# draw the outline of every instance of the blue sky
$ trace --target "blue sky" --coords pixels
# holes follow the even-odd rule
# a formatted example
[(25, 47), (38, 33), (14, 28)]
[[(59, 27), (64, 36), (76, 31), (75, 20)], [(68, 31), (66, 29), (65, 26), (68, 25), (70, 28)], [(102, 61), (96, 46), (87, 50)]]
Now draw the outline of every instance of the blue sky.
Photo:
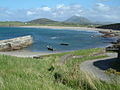
[(120, 4), (120, 0), (1, 0), (0, 3), (1, 8), (2, 7), (6, 7), (14, 9), (18, 9), (22, 8), (27, 9), (31, 8), (35, 8), (43, 6), (46, 6), (53, 7), (59, 4), (63, 4), (67, 5), (74, 4), (79, 4), (83, 6), (88, 8), (94, 4), (99, 2), (100, 4), (100, 2), (113, 6), (119, 6)]
[(5, 21), (10, 21), (8, 20), (17, 21), (25, 21), (38, 18), (47, 18), (56, 20), (60, 20), (61, 21), (66, 19), (74, 15), (86, 17), (86, 18), (91, 19), (95, 21), (107, 21), (116, 22), (120, 22), (120, 0), (0, 0), (0, 20)]

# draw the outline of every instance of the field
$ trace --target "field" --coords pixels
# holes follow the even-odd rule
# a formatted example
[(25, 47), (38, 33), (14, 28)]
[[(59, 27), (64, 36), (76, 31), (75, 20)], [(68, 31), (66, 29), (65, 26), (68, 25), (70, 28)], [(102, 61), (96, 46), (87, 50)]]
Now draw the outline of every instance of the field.
[(0, 26), (20, 26), (25, 24), (23, 22), (13, 21), (6, 21), (4, 22), (0, 21)]
[(17, 26), (58, 26), (71, 27), (88, 27), (93, 28), (97, 26), (100, 26), (98, 25), (91, 25), (93, 26), (89, 25), (83, 25), (71, 23), (57, 22), (55, 22), (51, 24), (47, 23), (43, 24), (39, 24), (29, 23), (14, 21), (6, 21), (2, 22), (1, 20), (0, 25), (1, 26), (5, 27), (4, 26), (10, 27)]
[[(92, 49), (82, 50), (64, 53), (58, 54), (49, 55), (42, 57), (40, 58), (42, 59), (23, 58), (13, 57), (12, 56), (0, 55), (0, 90), (120, 90), (120, 85), (116, 83), (117, 84), (108, 84), (102, 81), (98, 80), (91, 76), (87, 75), (87, 73), (84, 73), (80, 71), (79, 67), (80, 63), (86, 60), (91, 60), (93, 59), (106, 57), (105, 55), (95, 56), (91, 57), (92, 54), (97, 53), (102, 51), (102, 49), (101, 49), (95, 48), (97, 49)], [(66, 60), (63, 64), (60, 60), (61, 55), (62, 56), (66, 54), (81, 55), (84, 57), (82, 58), (74, 58)]]

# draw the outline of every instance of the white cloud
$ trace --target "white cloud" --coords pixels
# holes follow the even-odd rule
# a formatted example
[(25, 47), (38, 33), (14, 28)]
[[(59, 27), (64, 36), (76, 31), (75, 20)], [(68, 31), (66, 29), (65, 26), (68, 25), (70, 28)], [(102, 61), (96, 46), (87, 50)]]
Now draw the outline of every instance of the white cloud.
[(31, 11), (27, 11), (27, 15), (29, 16), (30, 15), (36, 14), (35, 13)]
[(51, 11), (51, 8), (50, 8), (46, 6), (44, 7), (42, 7), (41, 10), (46, 11)]
[(55, 7), (58, 9), (60, 9), (65, 7), (65, 5), (64, 4), (60, 4)]
[(109, 11), (110, 9), (110, 7), (101, 3), (97, 3), (95, 6), (95, 9), (99, 11)]
[(75, 15), (82, 14), (82, 9), (80, 5), (79, 4), (75, 4), (67, 6), (63, 4), (59, 4), (61, 5), (58, 5), (54, 8), (52, 10), (52, 15), (53, 15), (55, 19), (60, 18), (59, 20), (67, 19), (69, 17)]
[(23, 21), (39, 18), (47, 18), (56, 20), (60, 20), (61, 21), (66, 19), (74, 15), (87, 17), (88, 18), (92, 20), (101, 21), (116, 21), (116, 22), (120, 21), (120, 7), (113, 7), (106, 5), (102, 3), (96, 3), (93, 7), (86, 9), (88, 8), (85, 8), (78, 4), (67, 5), (61, 4), (54, 6), (56, 7), (51, 8), (47, 6), (37, 8), (27, 9), (22, 9), (12, 10), (8, 8), (0, 8), (0, 20), (12, 20)]

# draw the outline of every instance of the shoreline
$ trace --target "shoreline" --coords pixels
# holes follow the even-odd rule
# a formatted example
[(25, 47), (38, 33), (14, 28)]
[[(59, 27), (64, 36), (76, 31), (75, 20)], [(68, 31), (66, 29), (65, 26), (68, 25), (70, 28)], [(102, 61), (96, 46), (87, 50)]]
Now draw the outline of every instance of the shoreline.
[[(64, 53), (62, 52), (34, 52), (27, 50), (23, 50), (25, 49), (21, 50), (13, 51), (4, 52), (0, 52), (0, 55), (6, 55), (20, 57), (28, 57), (33, 58), (31, 57), (38, 56), (47, 55), (59, 53)], [(30, 28), (39, 28), (54, 29), (58, 29), (71, 30), (75, 30), (86, 31), (84, 30), (89, 31), (102, 31), (111, 32), (109, 31), (116, 32), (120, 32), (120, 31), (108, 29), (104, 29), (94, 28), (80, 27), (70, 27), (56, 26), (19, 26), (17, 27)], [(77, 50), (72, 50), (75, 51)]]
[[(42, 56), (47, 55), (57, 54), (70, 52), (79, 51), (77, 50), (65, 51), (51, 52), (41, 52), (43, 51), (39, 52), (34, 52), (29, 50), (25, 50), (24, 49), (20, 50), (12, 51), (0, 52), (0, 55), (5, 55), (19, 57), (26, 58), (30, 58)], [(100, 48), (105, 48), (106, 46), (102, 47), (97, 47)], [(85, 49), (78, 49), (81, 50), (87, 50)], [(93, 48), (88, 48), (91, 49)], [(96, 48), (96, 47), (95, 46), (95, 48)]]
[(63, 53), (61, 52), (34, 52), (27, 50), (22, 49), (22, 50), (11, 51), (1, 52), (0, 51), (0, 55), (5, 55), (18, 57), (27, 58), (32, 58), (38, 56), (48, 55), (52, 54)]
[(90, 31), (102, 31), (111, 32), (109, 31), (116, 32), (120, 32), (119, 30), (105, 29), (95, 28), (81, 27), (73, 27), (59, 26), (17, 26), (17, 27), (30, 28), (40, 28), (53, 29), (59, 29), (72, 30), (76, 30), (85, 31), (83, 30)]

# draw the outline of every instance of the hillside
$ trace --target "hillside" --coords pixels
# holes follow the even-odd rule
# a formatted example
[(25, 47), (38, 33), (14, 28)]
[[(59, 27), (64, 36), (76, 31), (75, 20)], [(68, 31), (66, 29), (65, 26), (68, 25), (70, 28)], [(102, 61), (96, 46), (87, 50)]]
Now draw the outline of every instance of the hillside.
[[(106, 57), (104, 55), (92, 56), (93, 57), (89, 56), (93, 53), (100, 53), (101, 51), (101, 49), (88, 49), (86, 50), (82, 50), (64, 53), (57, 54), (44, 56), (38, 59), (26, 58), (22, 58), (14, 57), (10, 56), (0, 55), (0, 90), (120, 90), (120, 85), (115, 83), (116, 84), (108, 84), (95, 78), (93, 77), (95, 76), (90, 76), (86, 73), (81, 72), (80, 69), (80, 65), (83, 61), (95, 59), (100, 58)], [(82, 58), (72, 58), (68, 60), (66, 60), (63, 64), (60, 60), (61, 57), (69, 54), (71, 54), (81, 56), (85, 56)]]
[(96, 28), (108, 29), (119, 30), (120, 30), (120, 23), (118, 23), (114, 24), (104, 25), (97, 27)]
[(80, 24), (80, 23), (66, 22), (62, 21), (55, 21), (50, 19), (44, 18), (39, 18), (41, 19), (37, 19), (26, 22), (27, 24), (25, 25), (41, 25), (54, 26), (73, 26), (78, 27), (81, 26), (79, 27), (84, 26), (88, 26), (88, 24), (84, 23)]
[(73, 16), (68, 19), (63, 22), (72, 23), (85, 25), (93, 23), (92, 22), (86, 18), (85, 17)]
[(41, 19), (37, 19), (29, 21), (26, 23), (38, 24), (50, 24), (59, 23), (56, 21), (45, 18), (39, 18)]

